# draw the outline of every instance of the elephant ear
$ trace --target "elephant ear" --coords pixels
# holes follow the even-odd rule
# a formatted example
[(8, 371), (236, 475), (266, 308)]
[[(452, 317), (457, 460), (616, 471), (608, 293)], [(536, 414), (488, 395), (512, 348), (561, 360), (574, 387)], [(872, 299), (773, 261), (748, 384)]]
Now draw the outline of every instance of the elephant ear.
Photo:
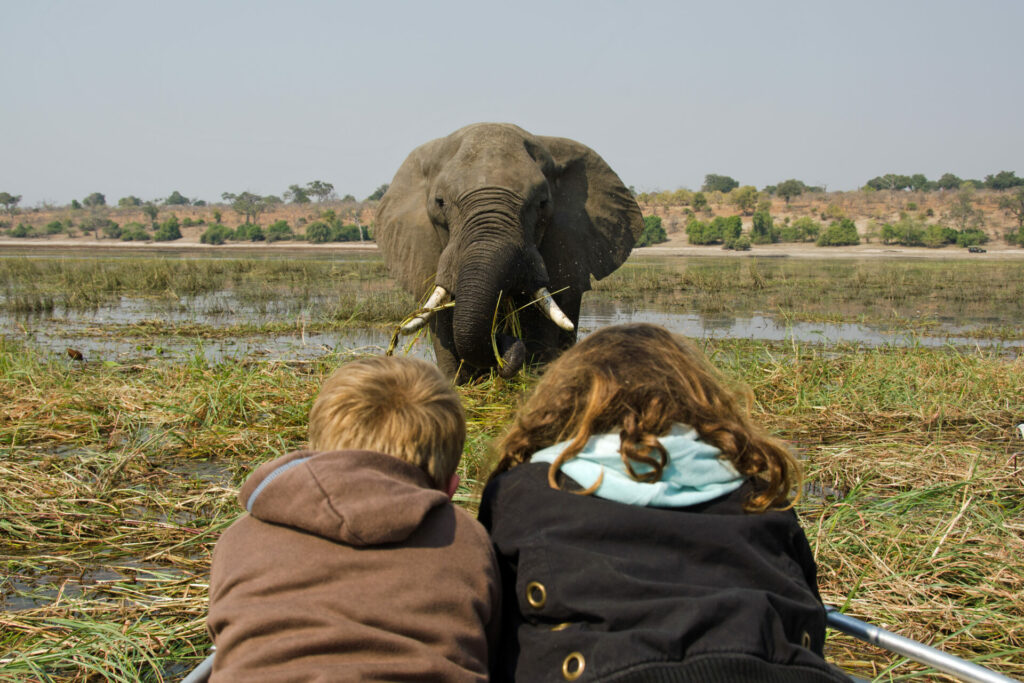
[(374, 235), (390, 273), (405, 290), (418, 297), (431, 290), (443, 244), (427, 212), (428, 195), (433, 177), (439, 167), (439, 157), (444, 139), (438, 139), (415, 148), (400, 167), (381, 201), (376, 214)]
[(536, 136), (553, 158), (556, 166), (551, 184), (553, 208), (552, 220), (543, 237), (540, 249), (548, 270), (552, 290), (570, 286), (580, 292), (590, 290), (590, 275), (599, 280), (613, 272), (625, 261), (643, 228), (642, 216), (638, 205), (618, 176), (596, 152), (580, 143), (564, 138)]

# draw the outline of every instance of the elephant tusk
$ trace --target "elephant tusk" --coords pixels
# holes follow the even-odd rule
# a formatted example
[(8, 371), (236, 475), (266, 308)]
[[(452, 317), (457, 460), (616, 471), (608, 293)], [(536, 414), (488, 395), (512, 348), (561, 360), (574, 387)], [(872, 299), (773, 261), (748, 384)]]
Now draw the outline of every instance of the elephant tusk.
[(555, 302), (547, 288), (542, 287), (537, 290), (534, 295), (535, 301), (544, 313), (548, 317), (558, 326), (564, 330), (571, 332), (575, 329), (574, 325), (571, 321), (558, 306)]
[(401, 326), (400, 330), (401, 334), (406, 335), (410, 334), (418, 330), (424, 326), (434, 314), (436, 309), (447, 301), (449, 294), (442, 286), (436, 286), (432, 293), (421, 309), (423, 312), (417, 314), (408, 322)]

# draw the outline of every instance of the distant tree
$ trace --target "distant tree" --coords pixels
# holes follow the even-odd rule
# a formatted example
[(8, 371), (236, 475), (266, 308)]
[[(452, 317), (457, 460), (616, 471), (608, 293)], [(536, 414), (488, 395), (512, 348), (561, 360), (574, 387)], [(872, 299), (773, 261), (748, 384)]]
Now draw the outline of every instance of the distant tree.
[(1005, 211), (1007, 215), (1012, 216), (1017, 222), (1019, 231), (1024, 232), (1024, 187), (1020, 187), (1013, 192), (999, 198), (999, 208)]
[(727, 193), (739, 186), (739, 182), (728, 176), (715, 174), (706, 174), (701, 190), (705, 192), (709, 192), (718, 191), (723, 193)]
[(376, 201), (381, 199), (387, 191), (389, 187), (389, 184), (382, 184), (372, 193), (367, 197), (367, 201)]
[(284, 193), (284, 199), (294, 204), (307, 204), (311, 201), (307, 190), (296, 184), (289, 185), (289, 189)]
[(909, 177), (909, 188), (914, 191), (928, 191), (935, 188), (936, 184), (928, 180), (924, 174), (918, 173)]
[(708, 202), (706, 196), (703, 192), (698, 191), (693, 194), (692, 205), (694, 211), (700, 211), (706, 209), (708, 206)]
[(78, 210), (82, 208), (82, 204), (76, 199), (72, 199), (72, 200), (70, 204), (70, 208), (73, 210)]
[(964, 183), (961, 187), (947, 210), (945, 216), (960, 231), (971, 229), (980, 229), (984, 227), (984, 213), (974, 206), (975, 189), (971, 183)]
[(118, 201), (118, 207), (134, 207), (142, 205), (142, 200), (135, 196), (131, 195), (129, 196), (120, 198)]
[(877, 190), (902, 190), (910, 188), (911, 184), (911, 178), (905, 175), (891, 174), (886, 175), (873, 178), (866, 183), (866, 187)]
[(167, 205), (190, 205), (190, 200), (182, 195), (176, 190), (169, 195), (163, 203)]
[(776, 187), (775, 194), (782, 197), (788, 206), (792, 198), (799, 196), (805, 191), (806, 186), (802, 181), (794, 179), (791, 179), (780, 182)]
[(273, 206), (282, 202), (279, 198), (273, 195), (263, 196), (248, 192), (242, 192), (237, 194), (224, 192), (221, 197), (226, 201), (230, 202), (232, 210), (244, 217), (245, 224), (255, 223), (260, 215)]
[(355, 202), (357, 201), (355, 197), (351, 194), (345, 194), (341, 199), (342, 202)]
[(1010, 189), (1016, 187), (1024, 186), (1024, 178), (1020, 178), (1012, 171), (1001, 171), (995, 175), (990, 174), (985, 177), (985, 187), (996, 190), (1001, 190)]
[(4, 207), (5, 212), (9, 215), (12, 221), (17, 211), (17, 206), (23, 197), (20, 195), (13, 195), (7, 192), (0, 192), (0, 202)]
[(636, 247), (640, 248), (667, 241), (668, 237), (662, 224), (662, 219), (657, 216), (643, 216), (644, 227), (640, 235), (635, 244)]
[(199, 207), (204, 207), (208, 204), (205, 200), (196, 198), (196, 199), (191, 200), (191, 204), (194, 206)]
[(307, 194), (316, 197), (318, 202), (322, 202), (330, 198), (334, 192), (334, 188), (333, 184), (325, 182), (321, 180), (315, 180), (307, 183), (305, 190)]
[(754, 244), (765, 244), (779, 241), (779, 236), (774, 227), (772, 218), (767, 211), (758, 211), (753, 214), (752, 226), (750, 238)]
[(936, 188), (943, 190), (958, 189), (963, 181), (956, 175), (946, 172), (948, 173), (943, 174), (936, 183)]
[(155, 222), (159, 213), (159, 209), (153, 202), (147, 202), (142, 208), (143, 213), (152, 221)]
[(82, 204), (88, 207), (93, 208), (104, 206), (106, 205), (105, 197), (102, 193), (94, 192), (82, 200)]
[(750, 215), (754, 210), (757, 204), (759, 196), (757, 189), (754, 186), (748, 185), (733, 190), (730, 194), (731, 202), (745, 215)]

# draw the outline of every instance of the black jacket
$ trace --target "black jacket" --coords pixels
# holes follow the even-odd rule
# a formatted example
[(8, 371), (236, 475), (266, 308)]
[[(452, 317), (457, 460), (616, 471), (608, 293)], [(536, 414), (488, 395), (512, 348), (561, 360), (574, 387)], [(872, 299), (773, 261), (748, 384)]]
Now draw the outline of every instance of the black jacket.
[(674, 509), (639, 507), (552, 489), (547, 484), (547, 464), (525, 464), (497, 477), (485, 488), (479, 518), (491, 534), (501, 569), (504, 611), (495, 680), (662, 681), (849, 681), (822, 659), (826, 618), (816, 586), (816, 567), (807, 541), (792, 510), (750, 514), (741, 509), (749, 484), (728, 495), (700, 505)]

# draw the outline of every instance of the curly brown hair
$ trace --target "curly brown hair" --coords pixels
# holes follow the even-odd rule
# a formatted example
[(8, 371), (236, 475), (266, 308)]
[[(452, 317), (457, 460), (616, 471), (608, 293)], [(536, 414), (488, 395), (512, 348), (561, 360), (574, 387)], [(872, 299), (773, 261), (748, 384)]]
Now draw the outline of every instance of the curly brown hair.
[[(548, 480), (552, 488), (558, 488), (556, 477), (562, 464), (579, 454), (592, 435), (619, 432), (624, 466), (635, 480), (645, 482), (659, 481), (669, 456), (657, 437), (666, 435), (676, 422), (694, 427), (702, 440), (718, 448), (739, 473), (752, 479), (755, 488), (743, 506), (750, 513), (791, 506), (790, 495), (795, 489), (797, 498), (802, 477), (798, 463), (783, 444), (754, 423), (747, 414), (753, 396), (749, 390), (732, 391), (702, 352), (686, 339), (654, 324), (636, 323), (602, 328), (586, 337), (552, 363), (516, 415), (513, 424), (498, 445), (500, 460), (493, 476), (528, 461), (534, 452), (564, 440), (571, 443), (550, 466)], [(599, 483), (582, 493), (595, 491)]]

